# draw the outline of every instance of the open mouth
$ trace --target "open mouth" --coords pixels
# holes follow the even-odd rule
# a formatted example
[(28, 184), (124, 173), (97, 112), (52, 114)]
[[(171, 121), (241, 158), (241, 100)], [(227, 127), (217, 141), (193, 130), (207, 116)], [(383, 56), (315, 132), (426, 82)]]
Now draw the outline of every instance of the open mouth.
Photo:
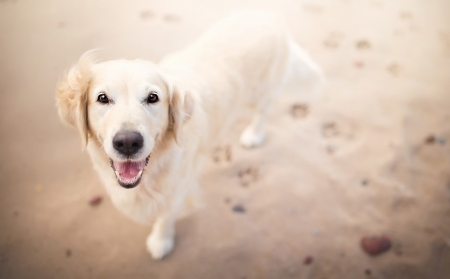
[(123, 187), (128, 189), (133, 188), (138, 185), (141, 179), (144, 168), (147, 164), (150, 157), (149, 155), (146, 159), (139, 161), (132, 161), (130, 160), (119, 162), (114, 161), (110, 159), (111, 166), (114, 171), (117, 180), (119, 184)]

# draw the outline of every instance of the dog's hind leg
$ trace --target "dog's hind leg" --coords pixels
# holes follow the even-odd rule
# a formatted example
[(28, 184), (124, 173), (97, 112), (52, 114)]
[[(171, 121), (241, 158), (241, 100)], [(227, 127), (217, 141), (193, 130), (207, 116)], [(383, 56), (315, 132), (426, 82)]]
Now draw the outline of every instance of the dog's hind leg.
[(261, 97), (257, 105), (256, 110), (249, 125), (244, 129), (240, 137), (240, 142), (243, 147), (247, 148), (251, 148), (256, 147), (262, 144), (265, 138), (265, 123), (272, 104), (274, 100), (282, 92), (283, 86), (278, 86), (272, 89), (267, 89), (269, 94), (260, 94)]
[(251, 148), (256, 147), (262, 144), (265, 138), (265, 123), (269, 109), (269, 105), (265, 105), (259, 108), (258, 108), (249, 125), (245, 128), (240, 137), (240, 142), (243, 147), (247, 148)]
[[(325, 78), (321, 69), (310, 57), (305, 51), (292, 40), (288, 39), (288, 45), (289, 57), (285, 64), (280, 61), (275, 62), (271, 76), (275, 78), (271, 85), (265, 89), (270, 90), (263, 100), (261, 100), (255, 114), (250, 123), (244, 130), (241, 135), (240, 140), (241, 145), (247, 148), (259, 146), (264, 141), (265, 135), (264, 129), (266, 118), (274, 99), (283, 91), (287, 90), (290, 86), (294, 86), (295, 91), (301, 91), (300, 94), (294, 94), (300, 96), (293, 96), (297, 99), (299, 97), (304, 100), (312, 101), (318, 98), (325, 82)], [(282, 77), (277, 79), (277, 73), (282, 73)]]

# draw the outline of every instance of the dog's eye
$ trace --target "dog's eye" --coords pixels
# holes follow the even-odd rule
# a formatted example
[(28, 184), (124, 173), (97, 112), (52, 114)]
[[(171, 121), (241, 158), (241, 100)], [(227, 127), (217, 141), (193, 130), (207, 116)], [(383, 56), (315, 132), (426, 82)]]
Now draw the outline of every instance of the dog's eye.
[(103, 104), (108, 104), (110, 101), (106, 95), (107, 94), (100, 94), (97, 99), (97, 101)]
[(155, 103), (159, 101), (159, 99), (158, 95), (154, 93), (150, 93), (148, 96), (146, 101), (148, 102), (146, 103)]

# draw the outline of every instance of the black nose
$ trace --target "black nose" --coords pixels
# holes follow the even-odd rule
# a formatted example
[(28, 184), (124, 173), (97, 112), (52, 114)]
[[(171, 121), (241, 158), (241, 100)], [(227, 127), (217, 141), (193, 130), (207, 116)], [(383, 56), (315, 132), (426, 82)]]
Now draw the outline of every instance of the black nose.
[(120, 131), (114, 136), (113, 141), (113, 145), (114, 149), (118, 151), (120, 153), (128, 157), (138, 152), (143, 146), (144, 139), (140, 133), (135, 131)]

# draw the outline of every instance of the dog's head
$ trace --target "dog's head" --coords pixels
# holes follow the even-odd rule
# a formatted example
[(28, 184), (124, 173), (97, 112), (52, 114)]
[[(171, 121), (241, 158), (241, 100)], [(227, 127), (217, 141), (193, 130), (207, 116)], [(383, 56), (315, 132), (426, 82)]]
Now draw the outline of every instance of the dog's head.
[(84, 147), (91, 141), (104, 151), (110, 159), (112, 168), (120, 185), (126, 188), (132, 188), (139, 184), (144, 169), (156, 144), (160, 141), (169, 140), (175, 140), (179, 145), (181, 140), (181, 127), (193, 110), (193, 98), (185, 91), (168, 75), (159, 67), (151, 62), (135, 60), (117, 60), (100, 63), (94, 63), (89, 53), (85, 53), (59, 84), (57, 91), (57, 102), (60, 117), (66, 122), (78, 129)]

